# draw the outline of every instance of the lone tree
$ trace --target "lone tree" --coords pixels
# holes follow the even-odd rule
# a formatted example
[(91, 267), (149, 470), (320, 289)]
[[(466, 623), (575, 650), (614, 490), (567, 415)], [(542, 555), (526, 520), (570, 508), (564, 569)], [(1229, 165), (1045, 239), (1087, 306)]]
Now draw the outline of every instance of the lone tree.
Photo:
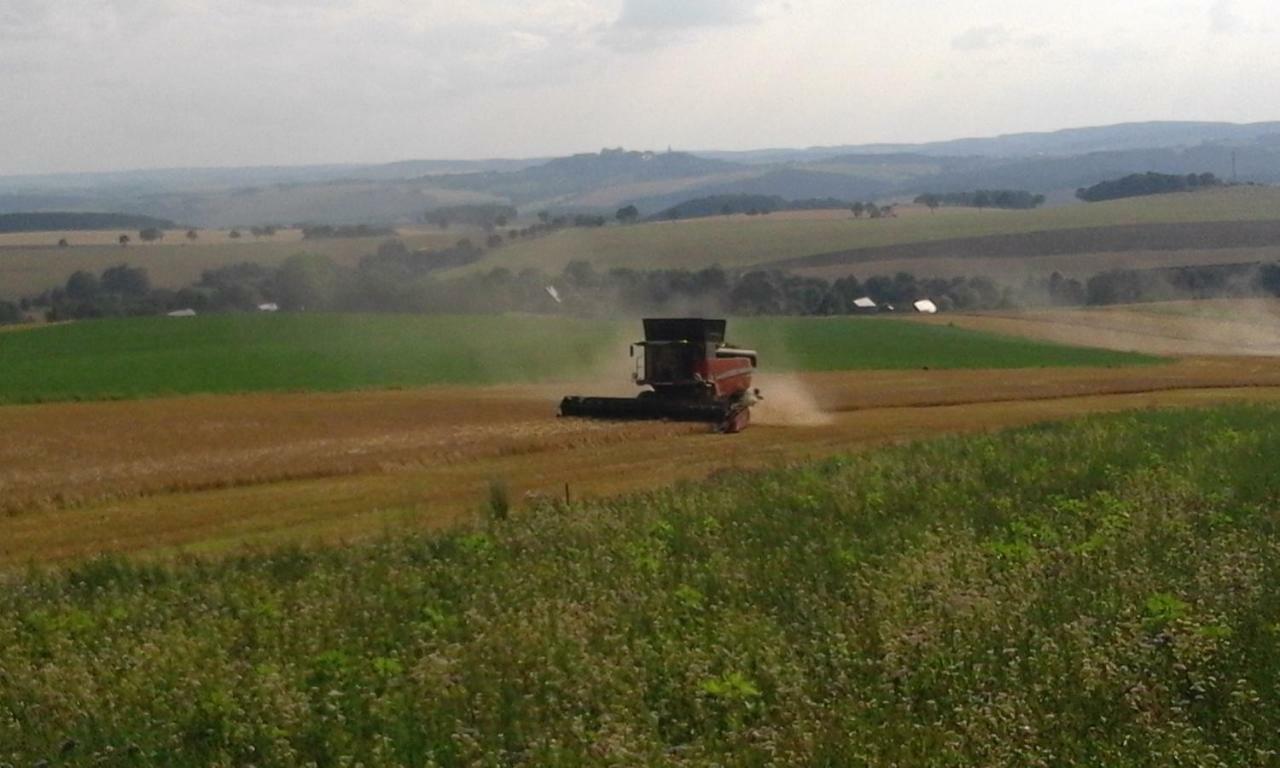
[(860, 219), (866, 210), (866, 205), (862, 202), (856, 202), (851, 206), (851, 210), (855, 217)]
[(234, 229), (229, 232), (228, 238), (232, 239), (240, 239), (241, 234), (238, 230)]
[(123, 246), (127, 246), (131, 241), (130, 237), (126, 234), (121, 234), (118, 239), (119, 245)]
[(198, 239), (198, 235), (197, 230), (191, 229), (186, 232), (186, 238), (191, 241), (194, 241)]
[(69, 242), (67, 238), (62, 238), (57, 242), (58, 247), (63, 248), (69, 247)]
[(149, 227), (139, 231), (139, 239), (144, 242), (154, 242), (163, 239), (164, 235), (163, 231), (154, 227)]
[(639, 216), (639, 211), (635, 205), (628, 205), (616, 211), (615, 218), (621, 223), (631, 223), (637, 220)]

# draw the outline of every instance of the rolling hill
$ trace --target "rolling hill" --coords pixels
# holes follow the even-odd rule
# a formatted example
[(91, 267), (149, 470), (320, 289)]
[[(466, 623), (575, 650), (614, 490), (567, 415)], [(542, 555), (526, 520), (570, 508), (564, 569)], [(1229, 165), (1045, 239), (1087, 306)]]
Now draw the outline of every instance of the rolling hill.
[(1132, 124), (911, 145), (885, 144), (745, 152), (632, 152), (616, 149), (547, 160), (438, 161), (420, 160), (375, 165), (337, 165), (275, 168), (158, 170), (101, 174), (0, 178), (0, 212), (109, 210), (174, 219), (208, 227), (311, 221), (329, 223), (404, 223), (416, 221), (427, 208), (471, 201), (515, 204), (528, 215), (539, 210), (611, 212), (632, 203), (647, 215), (690, 198), (729, 194), (767, 194), (791, 198), (908, 199), (922, 192), (951, 192), (985, 188), (1025, 189), (1061, 201), (1077, 188), (1131, 173), (1214, 173), (1221, 177), (1267, 183), (1280, 182), (1280, 123), (1251, 124), (1169, 122)]
[[(715, 264), (731, 268), (787, 263), (798, 267), (804, 259), (823, 254), (853, 254), (852, 263), (858, 262), (857, 253), (866, 249), (898, 249), (890, 253), (906, 260), (949, 253), (978, 255), (969, 239), (1034, 235), (1031, 248), (1006, 246), (995, 254), (1010, 258), (1131, 250), (1140, 261), (1142, 252), (1194, 248), (1226, 251), (1273, 248), (1280, 257), (1280, 240), (1273, 233), (1280, 216), (1280, 190), (1261, 187), (1237, 187), (1200, 192), (1026, 211), (943, 209), (933, 213), (913, 208), (904, 209), (900, 218), (857, 220), (845, 211), (777, 213), (766, 216), (733, 216), (561, 231), (545, 237), (517, 241), (493, 250), (466, 270), (534, 267), (556, 272), (572, 260), (586, 260), (601, 268), (698, 268)], [(1267, 222), (1242, 226), (1237, 234), (1230, 222)], [(824, 267), (846, 258), (820, 257)], [(1220, 242), (1213, 235), (1226, 237)]]

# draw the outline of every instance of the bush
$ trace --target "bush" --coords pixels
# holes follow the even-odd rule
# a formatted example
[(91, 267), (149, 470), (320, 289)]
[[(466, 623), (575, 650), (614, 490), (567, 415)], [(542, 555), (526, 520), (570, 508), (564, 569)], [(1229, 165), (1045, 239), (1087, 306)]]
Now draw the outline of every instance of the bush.
[(5, 324), (14, 324), (23, 322), (24, 316), (19, 306), (11, 302), (5, 301), (0, 301), (0, 325)]
[(508, 486), (505, 480), (495, 479), (488, 484), (488, 496), (486, 508), (486, 512), (489, 519), (499, 521), (508, 519), (511, 509), (510, 495)]

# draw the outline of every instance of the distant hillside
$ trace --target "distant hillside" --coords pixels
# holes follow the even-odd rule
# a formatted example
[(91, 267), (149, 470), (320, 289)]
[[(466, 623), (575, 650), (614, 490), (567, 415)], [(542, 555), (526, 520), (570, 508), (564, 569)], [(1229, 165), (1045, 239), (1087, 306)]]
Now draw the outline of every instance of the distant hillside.
[(42, 211), (113, 211), (171, 219), (207, 227), (249, 226), (268, 222), (389, 225), (418, 222), (427, 209), (464, 204), (497, 204), (517, 207), (525, 217), (542, 209), (568, 213), (593, 212), (610, 216), (619, 208), (634, 204), (646, 216), (693, 199), (730, 195), (886, 201), (912, 199), (924, 192), (943, 194), (985, 189), (1018, 189), (1046, 195), (1052, 203), (1069, 202), (1075, 190), (1125, 175), (1151, 172), (1167, 174), (1212, 173), (1225, 180), (1280, 184), (1280, 123), (1251, 124), (1170, 122), (1141, 123), (909, 145), (886, 144), (741, 152), (645, 152), (616, 149), (548, 160), (526, 159), (467, 161), (417, 160), (377, 165), (336, 165), (271, 168), (177, 169), (31, 177), (0, 177), (0, 213)]
[[(874, 221), (856, 220), (851, 212), (806, 216), (783, 213), (752, 217), (712, 217), (560, 231), (544, 237), (519, 239), (487, 252), (474, 269), (502, 267), (516, 271), (531, 266), (554, 273), (572, 260), (586, 260), (602, 271), (615, 267), (646, 269), (662, 267), (698, 268), (717, 263), (726, 268), (760, 266), (832, 253), (838, 256), (804, 263), (809, 269), (844, 264), (852, 251), (855, 262), (875, 256), (946, 256), (946, 246), (872, 254), (864, 249), (995, 236), (1150, 225), (1170, 225), (1170, 229), (1153, 228), (1109, 231), (1105, 237), (1063, 235), (1068, 246), (1056, 247), (1057, 236), (1036, 234), (1034, 241), (1016, 241), (1017, 246), (1033, 245), (1029, 253), (1097, 252), (1101, 249), (1183, 251), (1189, 248), (1227, 250), (1273, 248), (1279, 243), (1280, 189), (1240, 186), (1182, 194), (1019, 211), (943, 208), (934, 213), (923, 210), (902, 210), (899, 217)], [(988, 246), (1004, 247), (1002, 242), (986, 241), (973, 244), (973, 255)], [(1191, 233), (1177, 227), (1198, 222), (1210, 224)], [(1000, 255), (1017, 255), (1014, 251), (1002, 250)], [(1246, 224), (1255, 221), (1269, 222), (1263, 225)]]
[(0, 176), (0, 194), (30, 194), (66, 191), (88, 192), (129, 190), (141, 194), (197, 190), (221, 190), (265, 185), (322, 183), (346, 180), (408, 180), (428, 175), (498, 171), (514, 171), (544, 162), (551, 158), (454, 160), (408, 160), (378, 164), (332, 164), (289, 166), (257, 166), (214, 168), (182, 168), (148, 169), (87, 173), (66, 173), (42, 175)]
[(1026, 158), (963, 166), (911, 180), (902, 187), (925, 185), (933, 192), (956, 192), (979, 188), (1020, 188), (1042, 193), (1092, 186), (1103, 181), (1132, 174), (1152, 172), (1181, 175), (1211, 172), (1224, 179), (1231, 177), (1234, 154), (1239, 180), (1267, 183), (1280, 183), (1280, 146), (1256, 141), (1246, 146), (1208, 145), (1183, 149), (1149, 149), (1093, 153), (1068, 157)]
[(84, 231), (113, 229), (134, 230), (149, 228), (172, 229), (177, 225), (171, 221), (147, 216), (113, 213), (50, 212), (46, 213), (20, 213), (0, 214), (0, 233), (60, 231)]
[(432, 180), (444, 188), (484, 193), (502, 197), (517, 205), (533, 202), (553, 201), (585, 194), (603, 187), (724, 174), (737, 168), (734, 164), (677, 152), (657, 153), (606, 149), (598, 154), (580, 154), (509, 173), (494, 172), (436, 177)]
[(845, 200), (872, 200), (894, 192), (895, 186), (880, 179), (806, 168), (802, 166), (788, 166), (775, 169), (768, 169), (756, 176), (724, 182), (718, 180), (708, 185), (675, 193), (643, 198), (633, 201), (643, 211), (653, 211), (674, 206), (692, 198), (735, 195), (776, 196), (791, 199), (822, 198), (835, 198)]
[(981, 156), (993, 158), (1031, 157), (1045, 155), (1063, 156), (1136, 149), (1189, 147), (1207, 143), (1248, 143), (1280, 135), (1280, 122), (1241, 124), (1218, 122), (1156, 121), (1065, 129), (1056, 131), (1015, 133), (983, 138), (967, 138), (914, 144), (902, 143), (884, 143), (786, 149), (736, 151), (705, 151), (696, 153), (704, 157), (742, 163), (808, 162), (848, 154), (877, 155), (904, 153), (932, 156)]

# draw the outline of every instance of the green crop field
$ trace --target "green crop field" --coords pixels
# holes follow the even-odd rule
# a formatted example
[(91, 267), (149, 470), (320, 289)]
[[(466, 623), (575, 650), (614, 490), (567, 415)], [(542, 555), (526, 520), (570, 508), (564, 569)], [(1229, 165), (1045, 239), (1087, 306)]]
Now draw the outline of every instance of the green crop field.
[(947, 439), (755, 474), (741, 473), (633, 497), (572, 505), (542, 502), (509, 515), (497, 490), (485, 521), (440, 536), (398, 537), (335, 549), (262, 552), (224, 560), (140, 564), (106, 558), (60, 570), (12, 575), (0, 592), (0, 761), (16, 765), (671, 765), (675, 766), (1266, 765), (1280, 752), (1280, 478), (1280, 409), (1257, 407), (1109, 416), (988, 436)]
[(440, 384), (475, 384), (534, 380), (588, 368), (617, 336), (614, 326), (568, 319), (485, 316), (465, 317), (280, 313), (276, 315), (226, 315), (189, 318), (144, 318), (80, 322), (6, 334), (0, 340), (0, 402), (109, 398), (192, 393), (234, 393), (260, 391), (324, 391)]
[[(625, 355), (625, 342), (641, 336), (639, 321), (604, 322), (551, 317), (286, 314), (272, 315), (214, 315), (191, 318), (147, 318), (89, 321), (0, 334), (0, 403), (138, 397), (170, 394), (269, 391), (324, 391), (429, 385), (514, 383), (572, 377), (613, 356)], [(759, 347), (765, 370), (821, 370), (936, 367), (943, 368), (1094, 366), (1149, 363), (1155, 358), (1086, 348), (1068, 347), (898, 320), (851, 318), (829, 319), (768, 318), (731, 322), (732, 338)]]
[(929, 368), (946, 369), (1021, 368), (1073, 366), (1109, 366), (1160, 363), (1160, 358), (1094, 348), (1059, 345), (944, 326), (919, 324), (901, 319), (871, 318), (756, 318), (731, 321), (730, 340), (739, 340), (759, 350), (763, 368), (797, 371), (821, 371)]
[(516, 270), (531, 266), (555, 272), (572, 260), (587, 260), (601, 267), (658, 268), (699, 268), (716, 264), (727, 267), (746, 266), (847, 249), (1035, 231), (1120, 225), (1280, 219), (1280, 189), (1243, 187), (1197, 193), (1166, 195), (1025, 211), (984, 210), (945, 208), (933, 213), (914, 213), (894, 219), (855, 220), (851, 214), (822, 217), (777, 214), (757, 217), (736, 216), (561, 231), (550, 236), (515, 242), (492, 251), (480, 262), (464, 269), (486, 269), (501, 266)]

